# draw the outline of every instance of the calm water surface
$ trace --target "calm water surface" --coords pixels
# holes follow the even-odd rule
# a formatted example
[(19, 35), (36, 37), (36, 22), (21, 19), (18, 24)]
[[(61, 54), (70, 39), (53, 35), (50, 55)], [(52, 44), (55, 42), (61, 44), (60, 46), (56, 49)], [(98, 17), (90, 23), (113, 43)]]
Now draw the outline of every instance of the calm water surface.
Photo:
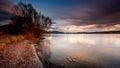
[(62, 68), (120, 68), (120, 34), (53, 34), (49, 37), (48, 37), (44, 40), (43, 49), (41, 53), (45, 58), (46, 59), (51, 63)]

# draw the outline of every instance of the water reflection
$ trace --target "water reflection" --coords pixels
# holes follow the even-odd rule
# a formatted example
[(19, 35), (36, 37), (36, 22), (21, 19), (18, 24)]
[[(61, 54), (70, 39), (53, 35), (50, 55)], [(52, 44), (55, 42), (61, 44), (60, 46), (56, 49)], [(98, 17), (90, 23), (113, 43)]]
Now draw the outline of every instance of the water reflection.
[[(104, 34), (61, 34), (63, 35), (56, 34), (58, 35), (53, 35), (49, 37), (47, 37), (44, 41), (42, 52), (41, 52), (43, 56), (45, 56), (49, 61), (50, 62), (58, 66), (65, 68), (80, 68), (78, 67), (87, 68), (95, 67), (104, 68), (120, 68), (120, 39), (120, 35), (118, 34), (108, 34), (110, 35)], [(78, 61), (73, 61), (71, 60), (76, 60)]]

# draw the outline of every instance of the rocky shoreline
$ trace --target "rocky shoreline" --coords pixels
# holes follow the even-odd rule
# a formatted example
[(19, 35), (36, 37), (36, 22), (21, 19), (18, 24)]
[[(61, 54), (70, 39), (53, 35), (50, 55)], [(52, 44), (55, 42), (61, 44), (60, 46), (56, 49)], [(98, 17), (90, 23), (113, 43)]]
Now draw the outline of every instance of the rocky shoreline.
[[(14, 44), (4, 45), (6, 44), (0, 44), (0, 68), (43, 68), (42, 62), (40, 61), (36, 53), (36, 51), (33, 44), (32, 45), (31, 41), (27, 40), (22, 40), (21, 42)], [(4, 47), (1, 47), (2, 46)]]

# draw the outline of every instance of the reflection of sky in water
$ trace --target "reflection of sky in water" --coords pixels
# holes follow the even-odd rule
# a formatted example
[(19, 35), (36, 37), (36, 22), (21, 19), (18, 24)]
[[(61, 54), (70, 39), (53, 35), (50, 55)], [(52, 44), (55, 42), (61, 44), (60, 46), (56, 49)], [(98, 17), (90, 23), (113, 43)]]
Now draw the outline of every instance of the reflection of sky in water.
[[(74, 34), (76, 35), (70, 34), (65, 34), (61, 35), (57, 34), (58, 35), (53, 35), (51, 36), (53, 37), (49, 38), (51, 42), (50, 47), (51, 52), (51, 56), (50, 61), (55, 64), (67, 64), (71, 63), (67, 60), (67, 57), (72, 56), (78, 57), (79, 62), (87, 62), (102, 66), (102, 65), (104, 66), (117, 67), (119, 66), (120, 68), (120, 52), (119, 54), (120, 50), (120, 35), (118, 34), (108, 34), (110, 35), (104, 34), (78, 34), (80, 35)], [(75, 66), (75, 63), (74, 64)]]

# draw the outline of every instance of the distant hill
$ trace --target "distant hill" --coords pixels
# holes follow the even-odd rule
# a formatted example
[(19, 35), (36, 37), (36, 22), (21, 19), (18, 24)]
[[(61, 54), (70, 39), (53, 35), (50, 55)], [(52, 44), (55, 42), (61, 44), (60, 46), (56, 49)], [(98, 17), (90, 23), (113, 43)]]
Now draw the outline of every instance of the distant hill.
[(75, 34), (120, 34), (120, 31), (102, 31), (100, 32), (78, 32)]
[(48, 33), (57, 34), (66, 34), (64, 32), (56, 31), (51, 31)]
[(10, 25), (4, 25), (0, 26), (0, 32), (5, 32), (6, 30)]
[(68, 32), (64, 33), (66, 32), (55, 31), (51, 31), (48, 33), (55, 34), (120, 34), (120, 31), (107, 31), (95, 32), (77, 32), (71, 33), (73, 32)]

